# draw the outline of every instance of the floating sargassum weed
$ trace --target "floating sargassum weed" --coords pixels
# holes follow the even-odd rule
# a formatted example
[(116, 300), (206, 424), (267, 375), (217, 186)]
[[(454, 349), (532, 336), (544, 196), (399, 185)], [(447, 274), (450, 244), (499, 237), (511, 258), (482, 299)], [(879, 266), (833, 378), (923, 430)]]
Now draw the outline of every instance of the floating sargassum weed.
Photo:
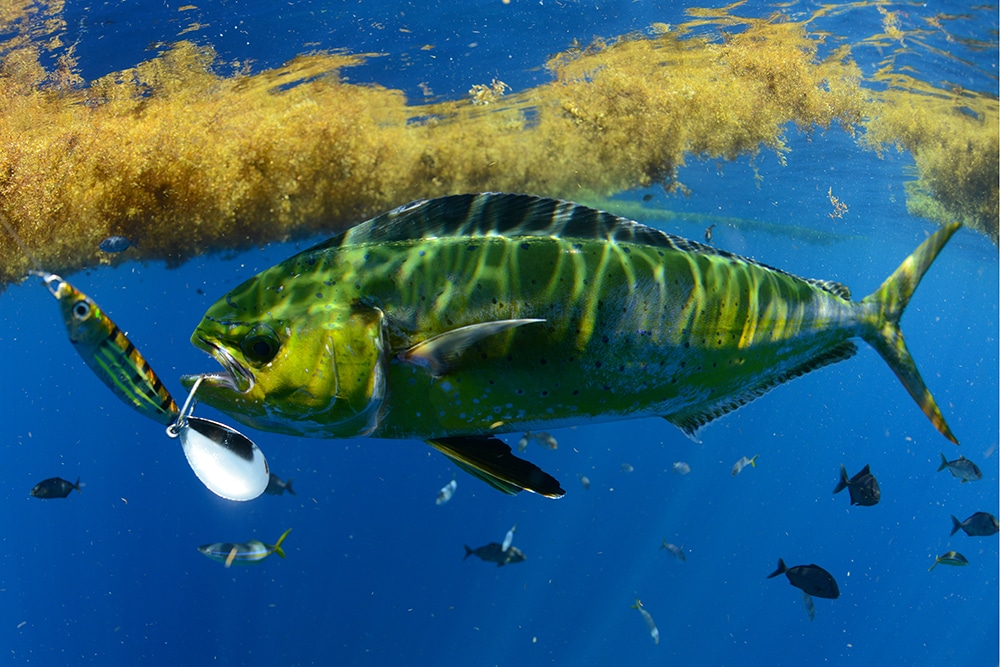
[(161, 381), (143, 357), (123, 332), (94, 301), (57, 275), (42, 271), (30, 271), (34, 275), (41, 277), (48, 289), (59, 302), (68, 336), (78, 353), (97, 376), (119, 399), (145, 416), (162, 424), (171, 424), (179, 413), (178, 407)]

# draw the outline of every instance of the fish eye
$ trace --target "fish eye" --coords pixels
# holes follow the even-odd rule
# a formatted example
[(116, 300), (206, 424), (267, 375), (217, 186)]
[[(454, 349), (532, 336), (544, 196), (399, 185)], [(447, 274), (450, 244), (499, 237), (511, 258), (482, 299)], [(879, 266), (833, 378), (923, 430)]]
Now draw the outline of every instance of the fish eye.
[(90, 304), (86, 300), (81, 300), (73, 304), (72, 311), (75, 318), (82, 321), (89, 317), (91, 310)]
[(249, 361), (263, 364), (271, 361), (278, 353), (280, 346), (280, 342), (274, 331), (266, 325), (258, 324), (243, 338), (240, 345), (245, 358)]

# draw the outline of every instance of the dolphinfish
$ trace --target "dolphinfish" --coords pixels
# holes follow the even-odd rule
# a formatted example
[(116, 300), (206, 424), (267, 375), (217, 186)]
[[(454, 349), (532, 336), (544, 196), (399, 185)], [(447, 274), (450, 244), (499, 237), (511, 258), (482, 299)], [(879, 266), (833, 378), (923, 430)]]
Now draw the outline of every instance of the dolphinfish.
[(517, 457), (495, 435), (657, 415), (694, 438), (701, 427), (795, 377), (855, 355), (855, 337), (867, 341), (884, 358), (933, 425), (950, 440), (956, 441), (906, 349), (898, 322), (917, 284), (959, 225), (946, 226), (931, 236), (871, 295), (853, 302), (847, 287), (833, 282), (801, 278), (748, 259), (571, 202), (514, 194), (472, 194), (413, 202), (363, 223), (250, 278), (209, 308), (191, 340), (221, 363), (226, 371), (206, 376), (198, 398), (245, 424), (266, 431), (322, 438), (369, 437), (425, 440), (467, 471), (509, 494), (525, 489), (553, 497), (564, 494), (556, 479)]

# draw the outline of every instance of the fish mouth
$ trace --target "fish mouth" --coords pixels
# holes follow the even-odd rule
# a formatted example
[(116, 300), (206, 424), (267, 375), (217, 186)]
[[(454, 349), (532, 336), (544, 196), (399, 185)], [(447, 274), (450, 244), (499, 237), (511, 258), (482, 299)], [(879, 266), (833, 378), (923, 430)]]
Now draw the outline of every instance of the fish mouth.
[(181, 383), (190, 388), (198, 378), (203, 378), (206, 383), (241, 393), (247, 393), (255, 386), (255, 379), (253, 373), (239, 362), (228, 350), (212, 341), (197, 335), (192, 340), (195, 346), (206, 352), (222, 365), (225, 371), (220, 372), (181, 376)]

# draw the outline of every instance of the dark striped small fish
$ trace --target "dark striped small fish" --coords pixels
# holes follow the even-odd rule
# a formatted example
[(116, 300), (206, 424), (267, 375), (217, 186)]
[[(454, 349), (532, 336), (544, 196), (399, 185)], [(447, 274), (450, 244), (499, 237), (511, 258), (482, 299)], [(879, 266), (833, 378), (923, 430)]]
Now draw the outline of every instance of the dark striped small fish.
[(70, 482), (58, 477), (44, 480), (33, 487), (30, 493), (30, 496), (43, 499), (62, 498), (66, 498), (74, 489), (82, 493), (79, 476), (75, 483)]
[(122, 401), (142, 414), (165, 425), (172, 423), (179, 413), (178, 407), (161, 381), (125, 334), (100, 308), (94, 301), (56, 274), (32, 270), (33, 275), (41, 277), (46, 286), (59, 302), (70, 341), (90, 368)]

